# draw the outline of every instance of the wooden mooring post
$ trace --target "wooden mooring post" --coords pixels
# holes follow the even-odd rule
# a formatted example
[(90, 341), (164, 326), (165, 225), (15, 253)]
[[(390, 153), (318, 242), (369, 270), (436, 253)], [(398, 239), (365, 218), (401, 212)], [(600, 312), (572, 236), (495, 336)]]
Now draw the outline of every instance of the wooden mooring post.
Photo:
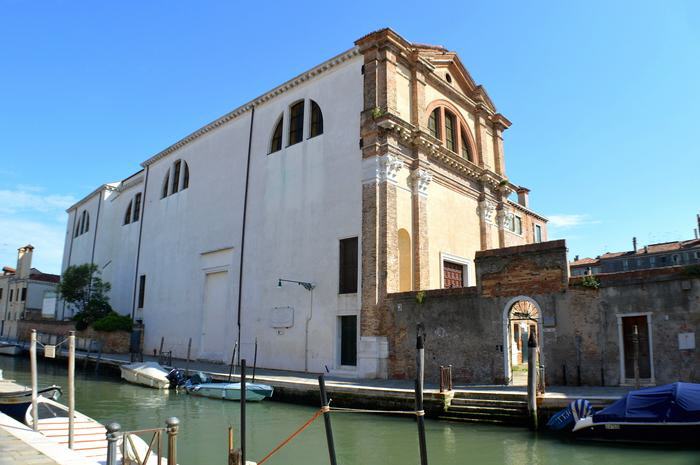
[(73, 449), (74, 445), (75, 417), (75, 331), (70, 331), (68, 338), (68, 397), (69, 419), (69, 431), (68, 438), (69, 442), (68, 444), (70, 449)]
[(236, 353), (238, 345), (238, 341), (236, 341), (233, 348), (232, 356), (230, 365), (229, 370), (228, 381), (230, 384), (232, 377), (234, 370)]
[(318, 378), (321, 404), (321, 408), (323, 411), (324, 421), (330, 464), (333, 465), (337, 465), (334, 441), (330, 413), (330, 407), (327, 395), (324, 375), (322, 373)]
[(527, 387), (528, 409), (529, 423), (531, 428), (537, 431), (538, 425), (537, 398), (537, 380), (539, 369), (537, 361), (537, 340), (534, 332), (531, 332), (528, 341), (528, 382)]
[(234, 430), (232, 426), (229, 426), (228, 433), (228, 465), (243, 465), (241, 454), (241, 449), (234, 449)]
[(32, 427), (34, 431), (38, 431), (38, 404), (37, 400), (38, 394), (38, 386), (37, 357), (36, 351), (37, 343), (37, 338), (36, 329), (31, 329), (30, 350), (31, 387), (32, 391), (31, 397), (32, 409)]
[(639, 348), (639, 337), (638, 326), (634, 325), (632, 338), (633, 346), (633, 371), (635, 383), (635, 388), (640, 390), (640, 381), (639, 358), (640, 353)]
[(240, 369), (240, 381), (241, 385), (240, 402), (240, 418), (241, 440), (241, 463), (246, 465), (246, 400), (247, 394), (246, 389), (246, 360), (241, 358)]
[(423, 326), (419, 324), (417, 328), (416, 359), (415, 401), (415, 406), (418, 432), (420, 459), (420, 465), (428, 465), (424, 415), (423, 396), (424, 366), (424, 341)]

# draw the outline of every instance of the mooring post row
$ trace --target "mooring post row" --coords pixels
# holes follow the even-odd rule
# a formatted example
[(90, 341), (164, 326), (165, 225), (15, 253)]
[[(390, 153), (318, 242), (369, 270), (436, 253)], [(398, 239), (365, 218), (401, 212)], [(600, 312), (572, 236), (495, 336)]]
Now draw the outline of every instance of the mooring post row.
[(119, 423), (113, 422), (106, 425), (107, 453), (107, 458), (106, 465), (117, 465), (117, 443), (121, 427)]

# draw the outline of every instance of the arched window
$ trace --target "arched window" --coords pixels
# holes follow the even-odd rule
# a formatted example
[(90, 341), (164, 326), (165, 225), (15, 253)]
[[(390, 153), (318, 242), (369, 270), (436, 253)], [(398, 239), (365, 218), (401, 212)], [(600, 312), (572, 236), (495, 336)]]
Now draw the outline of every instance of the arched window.
[(399, 280), (399, 292), (411, 291), (413, 289), (412, 276), (412, 264), (411, 241), (408, 231), (404, 229), (399, 229), (398, 233)]
[(76, 211), (76, 221), (75, 228), (74, 237), (78, 237), (79, 236), (80, 228), (80, 220), (78, 215)]
[(182, 163), (184, 164), (183, 177), (182, 190), (187, 189), (189, 186), (189, 171), (188, 164), (185, 162)]
[(134, 206), (133, 213), (132, 222), (136, 222), (139, 221), (140, 217), (141, 203), (142, 195), (140, 192), (135, 195), (134, 200)]
[(173, 172), (172, 185), (171, 194), (177, 193), (179, 189), (181, 166), (181, 160), (175, 160), (173, 167)]
[(440, 125), (440, 108), (435, 108), (430, 115), (428, 123), (428, 128), (431, 135), (437, 139), (440, 139), (439, 129)]
[(273, 153), (278, 151), (282, 149), (283, 122), (283, 118), (281, 115), (274, 130), (271, 141), (270, 152), (268, 153)]
[(440, 140), (446, 149), (473, 163), (474, 163), (474, 154), (468, 127), (465, 121), (453, 106), (445, 102), (444, 105), (439, 104), (435, 107), (433, 103), (428, 107), (432, 109), (428, 117), (428, 133), (435, 138)]
[(317, 136), (323, 133), (323, 116), (321, 110), (319, 106), (315, 101), (311, 100), (311, 117), (310, 138)]
[(469, 141), (466, 131), (462, 127), (461, 134), (461, 156), (466, 159), (472, 162), (474, 161), (471, 151)]
[(289, 140), (289, 144), (290, 146), (302, 141), (303, 137), (304, 104), (303, 100), (293, 104), (290, 108), (290, 117)]
[(167, 197), (168, 193), (169, 182), (170, 170), (168, 170), (165, 175), (162, 186), (161, 194), (161, 198), (163, 198)]
[(132, 208), (132, 201), (130, 201), (128, 205), (124, 216), (124, 220), (123, 225), (127, 225), (131, 222)]
[(85, 230), (83, 231), (88, 232), (89, 230), (90, 224), (90, 220), (89, 213), (85, 212), (86, 215), (85, 216), (86, 219), (85, 224)]
[(445, 144), (448, 149), (454, 152), (456, 152), (457, 139), (456, 134), (456, 123), (455, 116), (451, 113), (449, 111), (445, 111)]

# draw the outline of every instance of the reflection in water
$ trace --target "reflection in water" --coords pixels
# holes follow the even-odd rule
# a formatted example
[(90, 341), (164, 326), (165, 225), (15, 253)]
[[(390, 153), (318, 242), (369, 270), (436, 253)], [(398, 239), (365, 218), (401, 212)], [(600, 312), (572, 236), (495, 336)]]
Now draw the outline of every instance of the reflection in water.
[[(226, 464), (227, 426), (238, 425), (239, 403), (213, 400), (169, 391), (159, 391), (123, 383), (108, 369), (95, 373), (93, 369), (81, 370), (83, 364), (77, 363), (76, 402), (78, 410), (102, 422), (117, 421), (127, 430), (164, 426), (167, 417), (176, 416), (182, 421), (178, 442), (178, 461), (181, 465)], [(698, 451), (686, 450), (632, 448), (566, 442), (547, 436), (537, 437), (522, 428), (426, 421), (429, 458), (431, 465), (557, 465), (561, 464), (572, 465), (696, 465), (700, 463)], [(347, 465), (419, 464), (417, 430), (413, 419), (343, 413), (332, 415), (339, 463)], [(313, 415), (315, 408), (266, 401), (248, 405), (248, 457), (258, 459)], [(270, 465), (327, 465), (328, 459), (322, 420), (316, 422), (266, 463)], [(0, 356), (0, 365), (5, 377), (23, 384), (30, 384), (28, 359)], [(66, 384), (65, 360), (53, 363), (39, 363), (39, 385)]]

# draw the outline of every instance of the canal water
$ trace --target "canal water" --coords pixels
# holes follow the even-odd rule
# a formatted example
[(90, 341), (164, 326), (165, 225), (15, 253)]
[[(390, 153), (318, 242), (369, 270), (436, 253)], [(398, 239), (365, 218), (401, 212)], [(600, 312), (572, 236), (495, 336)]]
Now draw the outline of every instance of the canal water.
[[(226, 465), (227, 427), (238, 423), (239, 403), (199, 398), (170, 391), (158, 391), (121, 382), (111, 368), (81, 370), (82, 362), (78, 361), (76, 379), (76, 409), (104, 423), (117, 421), (125, 431), (165, 425), (166, 417), (175, 416), (180, 419), (181, 429), (178, 438), (178, 462), (182, 465)], [(431, 465), (679, 465), (700, 464), (700, 450), (680, 450), (672, 447), (650, 448), (568, 442), (546, 435), (534, 435), (524, 428), (475, 425), (428, 420), (426, 424), (429, 460)], [(332, 416), (339, 465), (419, 464), (416, 423), (411, 419), (362, 414), (337, 413)], [(314, 414), (314, 408), (269, 401), (248, 405), (248, 460), (258, 460)], [(329, 463), (321, 418), (266, 463), (270, 465), (325, 465)], [(30, 385), (29, 362), (26, 358), (0, 356), (0, 367), (6, 379), (14, 379), (21, 384)], [(65, 360), (39, 363), (39, 387), (54, 384), (66, 386)]]

